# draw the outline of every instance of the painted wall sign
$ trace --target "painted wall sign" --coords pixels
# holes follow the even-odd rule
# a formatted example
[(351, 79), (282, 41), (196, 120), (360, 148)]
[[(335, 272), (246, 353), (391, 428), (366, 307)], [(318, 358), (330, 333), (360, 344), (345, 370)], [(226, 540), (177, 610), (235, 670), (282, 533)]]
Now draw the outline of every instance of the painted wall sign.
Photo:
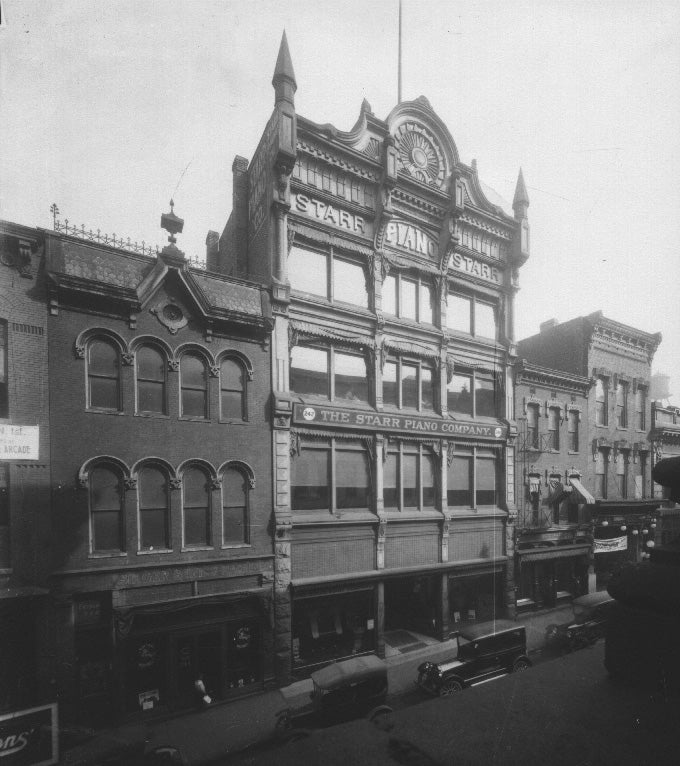
[(372, 224), (361, 216), (346, 211), (304, 194), (298, 193), (292, 193), (292, 199), (293, 210), (325, 223), (355, 234), (366, 236), (372, 236)]
[(454, 269), (475, 276), (495, 284), (502, 284), (502, 273), (495, 267), (463, 254), (456, 252), (451, 257), (450, 265)]
[(364, 412), (324, 406), (308, 405), (295, 403), (293, 414), (294, 423), (302, 424), (311, 424), (331, 426), (342, 426), (355, 429), (394, 432), (404, 432), (446, 437), (471, 437), (497, 440), (506, 438), (506, 427), (472, 421), (462, 422), (441, 418), (430, 418), (413, 415), (389, 414), (375, 412)]
[(420, 228), (405, 222), (395, 221), (391, 221), (386, 225), (384, 241), (386, 245), (404, 250), (414, 254), (435, 258), (437, 253), (437, 245), (433, 238)]
[(625, 535), (619, 537), (606, 539), (594, 539), (594, 554), (603, 553), (608, 553), (627, 550), (627, 536)]
[(39, 459), (39, 426), (33, 426), (5, 425), (0, 425), (0, 460), (12, 461), (23, 460), (32, 460), (34, 461)]
[(5, 766), (49, 766), (59, 762), (57, 708), (55, 704), (18, 711), (0, 716), (0, 765)]

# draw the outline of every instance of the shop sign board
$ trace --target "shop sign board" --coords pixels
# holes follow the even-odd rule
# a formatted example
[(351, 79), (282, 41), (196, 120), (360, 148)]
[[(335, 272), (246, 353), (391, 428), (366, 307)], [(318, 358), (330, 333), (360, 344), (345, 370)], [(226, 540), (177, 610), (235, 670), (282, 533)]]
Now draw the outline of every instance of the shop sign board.
[(307, 216), (339, 229), (358, 235), (371, 237), (373, 233), (372, 223), (361, 216), (342, 209), (308, 195), (294, 192), (291, 196), (293, 211)]
[(445, 418), (431, 418), (414, 415), (388, 414), (376, 412), (369, 412), (323, 406), (295, 403), (293, 410), (293, 421), (298, 424), (309, 424), (329, 426), (340, 426), (353, 429), (390, 432), (401, 432), (442, 437), (470, 437), (495, 440), (505, 439), (507, 430), (505, 426), (471, 421), (460, 422)]
[(39, 459), (39, 426), (27, 426), (0, 424), (0, 460), (16, 461), (19, 460), (30, 460), (35, 461)]
[(453, 252), (451, 259), (450, 264), (453, 269), (482, 279), (493, 284), (500, 285), (502, 282), (502, 272), (494, 266), (485, 263), (477, 259), (458, 252)]
[(426, 232), (421, 228), (403, 221), (390, 221), (387, 225), (385, 231), (385, 244), (394, 248), (401, 249), (413, 254), (426, 256), (432, 259), (436, 257), (438, 249), (436, 241)]
[(625, 535), (619, 537), (606, 539), (594, 539), (594, 554), (603, 553), (608, 553), (627, 550), (627, 536)]
[(58, 747), (57, 703), (23, 710), (0, 716), (0, 766), (48, 766), (58, 763), (59, 758)]

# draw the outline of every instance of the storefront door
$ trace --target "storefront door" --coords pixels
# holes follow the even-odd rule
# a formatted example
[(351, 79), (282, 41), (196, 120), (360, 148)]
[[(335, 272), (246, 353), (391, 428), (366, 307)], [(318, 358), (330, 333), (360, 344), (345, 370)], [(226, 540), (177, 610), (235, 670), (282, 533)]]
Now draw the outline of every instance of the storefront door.
[(221, 638), (219, 628), (203, 632), (195, 632), (177, 635), (173, 640), (172, 661), (175, 669), (176, 697), (176, 707), (180, 709), (196, 706), (199, 702), (195, 687), (196, 680), (201, 676), (208, 695), (214, 699), (222, 697), (221, 650)]

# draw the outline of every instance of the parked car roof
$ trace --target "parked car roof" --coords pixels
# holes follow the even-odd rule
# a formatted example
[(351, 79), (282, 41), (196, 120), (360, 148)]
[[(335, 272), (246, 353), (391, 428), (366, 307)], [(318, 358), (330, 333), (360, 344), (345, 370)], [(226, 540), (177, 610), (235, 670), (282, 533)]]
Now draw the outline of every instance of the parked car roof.
[(579, 597), (573, 600), (573, 605), (587, 608), (595, 606), (602, 603), (614, 600), (610, 594), (606, 591), (597, 591), (599, 592), (590, 593)]
[(520, 629), (524, 630), (525, 626), (521, 623), (516, 622), (504, 619), (500, 619), (476, 624), (462, 628), (459, 632), (462, 637), (468, 640), (473, 641), (483, 637), (516, 630)]
[(316, 685), (324, 689), (330, 690), (353, 682), (367, 680), (373, 678), (386, 678), (387, 664), (375, 655), (367, 655), (352, 658), (329, 665), (311, 674), (311, 678)]

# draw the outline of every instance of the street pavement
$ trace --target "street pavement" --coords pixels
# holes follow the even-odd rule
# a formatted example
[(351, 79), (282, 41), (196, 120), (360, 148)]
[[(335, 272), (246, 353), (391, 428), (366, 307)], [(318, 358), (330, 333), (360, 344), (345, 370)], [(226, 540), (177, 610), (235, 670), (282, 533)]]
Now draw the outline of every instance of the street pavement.
[[(209, 763), (219, 763), (221, 759), (272, 739), (275, 733), (276, 712), (286, 707), (298, 707), (308, 702), (311, 689), (311, 680), (307, 679), (286, 687), (223, 703), (214, 704), (205, 709), (162, 720), (150, 720), (142, 724), (140, 736), (140, 724), (120, 727), (100, 732), (95, 739), (63, 753), (60, 763), (66, 766), (92, 766), (104, 760), (101, 755), (93, 755), (107, 749), (114, 753), (120, 742), (136, 740), (141, 746), (146, 739), (146, 750), (164, 746), (178, 748), (188, 766), (197, 766)], [(413, 691), (417, 666), (427, 658), (435, 661), (455, 655), (455, 640), (443, 642), (427, 637), (414, 634), (412, 644), (395, 643), (386, 647), (386, 657), (390, 695), (388, 702), (398, 709), (423, 698)], [(553, 622), (563, 622), (568, 619), (570, 607), (522, 616), (517, 620), (527, 626), (527, 645), (530, 657), (539, 659), (546, 626)], [(120, 763), (127, 766), (132, 764), (132, 757)]]

